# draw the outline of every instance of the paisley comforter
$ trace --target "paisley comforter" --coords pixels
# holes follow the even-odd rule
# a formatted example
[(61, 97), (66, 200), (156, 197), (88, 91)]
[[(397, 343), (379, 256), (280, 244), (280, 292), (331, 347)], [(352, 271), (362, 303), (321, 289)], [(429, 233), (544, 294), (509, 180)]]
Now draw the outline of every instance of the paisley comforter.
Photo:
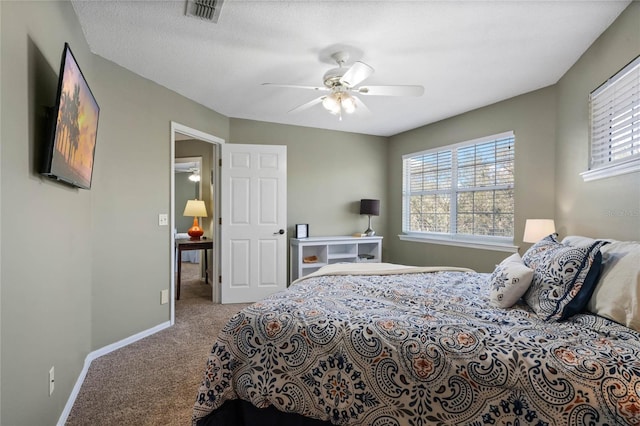
[(282, 412), (293, 412), (339, 425), (539, 425), (640, 425), (640, 333), (592, 314), (580, 314), (560, 323), (544, 323), (523, 303), (510, 309), (492, 308), (488, 302), (488, 274), (457, 271), (429, 272), (410, 270), (377, 275), (335, 275), (311, 277), (241, 311), (230, 320), (213, 346), (194, 408), (193, 424), (228, 400), (240, 398), (258, 407), (274, 406)]

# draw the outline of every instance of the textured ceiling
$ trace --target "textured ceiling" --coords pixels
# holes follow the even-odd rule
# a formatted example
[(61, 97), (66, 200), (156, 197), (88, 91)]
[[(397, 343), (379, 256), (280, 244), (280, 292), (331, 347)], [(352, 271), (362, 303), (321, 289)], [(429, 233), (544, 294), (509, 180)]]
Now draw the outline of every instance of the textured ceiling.
[[(217, 24), (185, 16), (186, 1), (108, 1), (72, 1), (92, 52), (229, 117), (248, 119), (385, 136), (389, 136), (555, 83), (628, 5), (629, 1), (385, 1), (327, 1), (225, 0)], [(317, 97), (317, 91), (261, 86), (265, 82), (321, 86), (323, 73), (335, 66), (329, 55), (338, 50), (347, 50), (351, 55), (350, 61), (359, 60), (371, 65), (376, 72), (365, 81), (370, 85), (410, 84), (425, 86), (425, 94), (417, 98), (361, 96), (371, 115), (346, 115), (341, 122), (318, 105), (301, 112), (289, 114), (290, 110)]]

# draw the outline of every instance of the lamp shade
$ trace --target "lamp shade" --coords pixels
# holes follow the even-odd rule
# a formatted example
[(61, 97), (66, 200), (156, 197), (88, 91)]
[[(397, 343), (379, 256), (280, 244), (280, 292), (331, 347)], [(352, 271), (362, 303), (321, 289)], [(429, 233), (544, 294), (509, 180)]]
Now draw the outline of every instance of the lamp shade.
[(199, 217), (207, 217), (207, 212), (204, 200), (200, 200), (194, 199), (196, 200), (188, 200), (183, 213), (184, 216)]
[(523, 242), (531, 243), (535, 243), (539, 241), (543, 238), (555, 232), (555, 227), (554, 220), (550, 219), (527, 219), (526, 221), (524, 234), (523, 238)]
[(379, 216), (380, 206), (380, 201), (375, 199), (361, 199), (360, 206), (360, 215), (368, 215)]

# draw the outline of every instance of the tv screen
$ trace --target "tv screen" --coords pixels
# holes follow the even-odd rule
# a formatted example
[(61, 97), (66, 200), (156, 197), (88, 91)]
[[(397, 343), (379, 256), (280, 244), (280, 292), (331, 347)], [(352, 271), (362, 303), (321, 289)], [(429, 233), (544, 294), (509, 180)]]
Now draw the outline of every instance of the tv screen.
[(41, 173), (46, 176), (66, 183), (76, 187), (87, 189), (91, 188), (98, 121), (100, 109), (68, 44), (65, 42), (61, 63), (57, 92), (56, 103), (53, 109), (52, 120), (52, 128), (46, 144), (43, 166)]

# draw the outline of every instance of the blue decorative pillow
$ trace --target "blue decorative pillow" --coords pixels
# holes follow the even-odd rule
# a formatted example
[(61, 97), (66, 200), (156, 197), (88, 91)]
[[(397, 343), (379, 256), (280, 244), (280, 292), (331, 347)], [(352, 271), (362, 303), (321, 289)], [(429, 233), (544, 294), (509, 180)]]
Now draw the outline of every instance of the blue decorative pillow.
[(607, 242), (598, 240), (586, 247), (576, 247), (563, 244), (557, 241), (557, 234), (552, 234), (535, 244), (524, 254), (523, 259), (524, 264), (535, 271), (531, 285), (524, 296), (524, 300), (538, 315), (546, 321), (557, 321), (566, 319), (582, 311), (588, 302), (594, 290), (600, 270), (602, 258), (599, 248)]

